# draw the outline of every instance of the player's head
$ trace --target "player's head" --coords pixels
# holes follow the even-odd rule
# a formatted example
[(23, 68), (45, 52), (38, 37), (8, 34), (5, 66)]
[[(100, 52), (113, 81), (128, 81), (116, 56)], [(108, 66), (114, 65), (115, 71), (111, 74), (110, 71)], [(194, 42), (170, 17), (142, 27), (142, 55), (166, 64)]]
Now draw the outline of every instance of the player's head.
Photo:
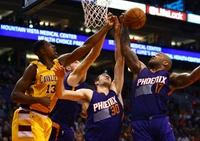
[(95, 85), (98, 87), (99, 86), (103, 86), (110, 87), (111, 83), (111, 81), (112, 81), (110, 76), (106, 73), (103, 73), (99, 75), (95, 81)]
[(157, 54), (156, 54), (153, 56), (152, 57), (148, 63), (148, 64), (151, 70), (152, 69), (163, 69), (167, 71), (169, 71), (171, 68), (172, 64), (172, 60), (165, 54), (161, 52)]
[(76, 60), (76, 61), (67, 66), (66, 65), (66, 70), (69, 72), (71, 72), (77, 68), (77, 67), (80, 63), (80, 61)]
[(33, 51), (39, 58), (43, 58), (45, 57), (49, 58), (54, 59), (57, 57), (57, 54), (55, 46), (48, 42), (49, 41), (43, 40), (38, 40), (40, 41), (36, 41), (33, 45)]

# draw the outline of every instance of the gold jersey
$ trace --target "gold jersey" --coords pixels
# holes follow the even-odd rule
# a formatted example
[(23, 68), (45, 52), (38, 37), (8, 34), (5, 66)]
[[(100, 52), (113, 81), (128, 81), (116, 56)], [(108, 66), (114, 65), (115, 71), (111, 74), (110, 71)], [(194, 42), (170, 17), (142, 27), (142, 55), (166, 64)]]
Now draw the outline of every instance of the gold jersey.
[[(49, 69), (44, 65), (41, 62), (37, 61), (33, 61), (29, 64), (33, 64), (37, 66), (37, 68), (35, 80), (34, 84), (31, 87), (31, 89), (30, 96), (35, 97), (50, 97), (50, 99), (54, 101), (51, 102), (55, 102), (57, 101), (53, 100), (55, 98), (56, 86), (57, 81), (57, 77), (53, 69), (56, 65), (60, 65), (58, 60), (56, 59), (54, 59), (54, 64), (52, 68), (50, 69)], [(48, 113), (52, 110), (55, 103), (51, 103), (49, 108), (43, 106), (43, 105), (36, 103), (38, 104), (32, 104), (30, 105), (30, 109), (36, 110), (41, 112)]]

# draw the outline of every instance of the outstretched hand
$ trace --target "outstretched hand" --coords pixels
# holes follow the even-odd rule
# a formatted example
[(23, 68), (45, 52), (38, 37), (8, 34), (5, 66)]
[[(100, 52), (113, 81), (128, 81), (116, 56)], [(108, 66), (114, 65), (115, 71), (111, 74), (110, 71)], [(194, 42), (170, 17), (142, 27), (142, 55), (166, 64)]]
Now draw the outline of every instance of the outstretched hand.
[(123, 24), (124, 24), (124, 13), (122, 13), (119, 18), (120, 19), (120, 23)]
[(58, 78), (61, 79), (63, 79), (65, 77), (66, 73), (64, 67), (60, 65), (56, 66), (53, 70)]
[(120, 35), (120, 24), (118, 19), (116, 15), (114, 18), (115, 26), (114, 24), (115, 30), (115, 35)]
[(114, 23), (114, 18), (115, 16), (111, 13), (109, 12), (107, 16), (106, 22), (105, 26), (109, 28), (109, 29), (113, 27)]

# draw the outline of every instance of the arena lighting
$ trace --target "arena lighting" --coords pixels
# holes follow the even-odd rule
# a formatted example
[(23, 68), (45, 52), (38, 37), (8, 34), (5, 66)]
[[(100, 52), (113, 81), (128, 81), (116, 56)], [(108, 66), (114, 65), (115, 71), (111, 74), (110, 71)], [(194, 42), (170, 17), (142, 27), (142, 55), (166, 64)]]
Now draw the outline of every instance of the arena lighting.
[[(127, 10), (131, 8), (139, 8), (143, 10), (145, 14), (146, 12), (146, 5), (145, 4), (133, 2), (124, 0), (115, 0), (111, 1), (111, 2), (109, 6), (109, 8), (111, 8), (121, 10)], [(97, 4), (98, 2), (98, 0), (97, 0)]]
[[(88, 37), (89, 36), (84, 36), (76, 34), (66, 33), (62, 32), (58, 32), (46, 30), (31, 28), (27, 28), (23, 27), (15, 26), (0, 24), (0, 36), (4, 36), (18, 38), (33, 40), (47, 40), (52, 43), (63, 44), (68, 45), (70, 45), (65, 47), (74, 46), (81, 46), (85, 41)], [(185, 51), (175, 49), (167, 48), (156, 46), (143, 44), (137, 43), (131, 43), (131, 48), (136, 54), (141, 55), (148, 56), (152, 56), (159, 52), (163, 52), (167, 54), (171, 59), (181, 61), (189, 62), (200, 63), (200, 53)], [(115, 44), (114, 40), (106, 39), (105, 39), (103, 47), (104, 50), (108, 50), (113, 51), (115, 50)]]
[[(123, 0), (112, 0), (109, 6), (107, 7), (120, 10), (127, 10), (131, 8), (136, 7), (141, 9), (145, 12), (143, 13), (146, 13), (146, 5), (141, 3), (134, 2)], [(101, 1), (100, 3), (101, 0), (97, 0), (97, 4), (100, 5), (101, 5)], [(74, 1), (81, 2), (81, 0), (71, 0)]]
[(191, 14), (187, 14), (187, 21), (191, 23), (200, 24), (200, 15)]
[(34, 54), (26, 54), (26, 58), (29, 59), (38, 59), (38, 57)]
[[(143, 4), (141, 3), (134, 2), (123, 0), (114, 0), (110, 3), (109, 8), (111, 8), (121, 10), (127, 10), (131, 8), (136, 7), (141, 9), (145, 12), (144, 13), (156, 16), (159, 16), (173, 19), (177, 20), (186, 21), (191, 23), (200, 24), (200, 15), (190, 14), (186, 14), (185, 12), (175, 11), (177, 10), (172, 10), (164, 8), (157, 7)], [(81, 2), (81, 0), (72, 0), (74, 1)]]

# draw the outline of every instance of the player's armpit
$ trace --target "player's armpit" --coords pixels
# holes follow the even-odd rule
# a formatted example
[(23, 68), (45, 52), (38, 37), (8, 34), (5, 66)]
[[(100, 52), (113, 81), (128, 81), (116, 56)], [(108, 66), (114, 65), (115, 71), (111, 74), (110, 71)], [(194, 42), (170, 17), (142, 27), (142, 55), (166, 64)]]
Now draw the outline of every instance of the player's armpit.
[(130, 42), (128, 27), (124, 25), (122, 25), (121, 28), (121, 33), (120, 37), (121, 43), (121, 50), (122, 54), (125, 58), (126, 63), (129, 68), (130, 68), (131, 72), (135, 74), (139, 74), (144, 67), (145, 66), (141, 64), (140, 60), (139, 60), (137, 55), (130, 49)]

